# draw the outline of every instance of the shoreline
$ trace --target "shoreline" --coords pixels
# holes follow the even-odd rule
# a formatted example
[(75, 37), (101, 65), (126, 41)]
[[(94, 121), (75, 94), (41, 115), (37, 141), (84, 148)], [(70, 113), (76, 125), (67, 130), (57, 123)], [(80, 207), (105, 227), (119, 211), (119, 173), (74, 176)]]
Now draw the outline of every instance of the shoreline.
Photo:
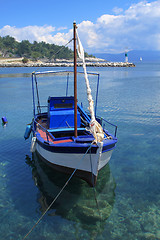
[[(46, 63), (42, 62), (31, 62), (27, 63), (13, 62), (1, 62), (0, 60), (0, 68), (7, 67), (73, 67), (73, 63), (63, 62)], [(86, 66), (91, 67), (135, 67), (135, 65), (134, 63), (122, 62), (86, 62)], [(82, 63), (77, 63), (77, 67), (81, 67), (82, 65)]]

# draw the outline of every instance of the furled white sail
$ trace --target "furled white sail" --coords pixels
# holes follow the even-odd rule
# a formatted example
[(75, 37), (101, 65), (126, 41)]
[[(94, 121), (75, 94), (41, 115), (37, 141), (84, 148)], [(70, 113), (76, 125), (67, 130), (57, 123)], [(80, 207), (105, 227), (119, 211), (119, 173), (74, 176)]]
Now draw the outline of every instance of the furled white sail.
[(95, 139), (95, 142), (102, 142), (104, 138), (104, 133), (101, 125), (96, 121), (94, 111), (94, 104), (93, 99), (91, 94), (91, 90), (90, 86), (86, 69), (85, 59), (84, 54), (84, 50), (80, 40), (78, 36), (78, 32), (76, 31), (77, 36), (78, 48), (78, 54), (79, 58), (81, 58), (83, 62), (83, 66), (85, 79), (87, 91), (87, 95), (89, 104), (89, 109), (91, 117), (90, 126), (90, 130), (93, 135)]

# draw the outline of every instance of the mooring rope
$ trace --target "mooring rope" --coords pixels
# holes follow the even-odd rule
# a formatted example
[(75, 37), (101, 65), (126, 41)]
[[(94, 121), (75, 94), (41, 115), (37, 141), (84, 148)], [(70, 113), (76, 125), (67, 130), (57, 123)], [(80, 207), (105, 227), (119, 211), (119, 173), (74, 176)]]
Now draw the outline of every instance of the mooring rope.
[[(49, 210), (60, 195), (63, 191), (73, 176), (78, 168), (76, 168), (68, 179), (62, 188), (56, 196), (48, 207), (38, 220), (33, 226), (30, 230), (25, 236), (22, 240), (26, 239), (38, 224)], [(81, 161), (82, 161), (90, 149), (91, 149), (93, 142), (92, 142), (85, 153), (81, 159)]]
[(94, 195), (95, 200), (99, 215), (102, 221), (101, 211), (100, 213), (100, 211), (98, 201), (97, 199), (95, 186), (94, 182), (93, 169), (92, 164), (91, 151), (90, 152), (90, 162), (91, 166), (92, 180), (93, 187)]

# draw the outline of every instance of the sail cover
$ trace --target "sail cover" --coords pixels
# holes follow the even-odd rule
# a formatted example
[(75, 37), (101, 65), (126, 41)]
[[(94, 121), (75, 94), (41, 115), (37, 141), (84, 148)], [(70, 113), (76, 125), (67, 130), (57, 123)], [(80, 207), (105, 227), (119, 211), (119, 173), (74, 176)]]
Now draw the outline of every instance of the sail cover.
[(76, 29), (77, 40), (78, 46), (78, 50), (77, 48), (79, 58), (82, 59), (84, 72), (85, 82), (86, 83), (87, 95), (89, 105), (89, 109), (91, 117), (90, 126), (90, 131), (93, 135), (96, 143), (98, 142), (102, 142), (104, 138), (104, 133), (101, 125), (96, 121), (94, 111), (94, 104), (93, 99), (91, 94), (91, 90), (90, 86), (86, 69), (86, 66), (84, 54), (84, 50), (81, 42), (78, 36), (78, 33)]

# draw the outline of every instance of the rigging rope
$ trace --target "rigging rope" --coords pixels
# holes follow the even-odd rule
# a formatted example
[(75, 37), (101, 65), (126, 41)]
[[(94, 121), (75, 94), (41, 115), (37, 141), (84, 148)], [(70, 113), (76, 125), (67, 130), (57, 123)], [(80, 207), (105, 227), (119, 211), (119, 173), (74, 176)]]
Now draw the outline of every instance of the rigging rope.
[(57, 51), (54, 55), (56, 55), (65, 47), (74, 39), (72, 38), (68, 43), (60, 48), (61, 49)]
[[(38, 220), (33, 226), (30, 230), (25, 236), (22, 240), (26, 239), (38, 224), (49, 210), (60, 195), (63, 191), (73, 176), (78, 168), (76, 168), (68, 179), (62, 188), (56, 196), (48, 207)], [(82, 161), (90, 149), (91, 149), (93, 142), (92, 142), (85, 153), (84, 154), (80, 161)]]
[(89, 109), (91, 117), (90, 126), (90, 131), (93, 135), (95, 139), (95, 142), (102, 142), (104, 138), (104, 134), (102, 126), (96, 121), (95, 117), (94, 108), (94, 104), (93, 99), (91, 94), (91, 90), (90, 86), (86, 69), (86, 66), (84, 54), (84, 50), (81, 42), (78, 35), (78, 33), (76, 30), (78, 45), (78, 52), (79, 58), (81, 58), (83, 63), (84, 75), (86, 84), (87, 94), (88, 101), (89, 105)]
[[(73, 40), (73, 38), (69, 41), (57, 51), (54, 55), (55, 56), (56, 55), (65, 47)], [(36, 70), (40, 68), (41, 67), (37, 67), (34, 72), (38, 71)]]

